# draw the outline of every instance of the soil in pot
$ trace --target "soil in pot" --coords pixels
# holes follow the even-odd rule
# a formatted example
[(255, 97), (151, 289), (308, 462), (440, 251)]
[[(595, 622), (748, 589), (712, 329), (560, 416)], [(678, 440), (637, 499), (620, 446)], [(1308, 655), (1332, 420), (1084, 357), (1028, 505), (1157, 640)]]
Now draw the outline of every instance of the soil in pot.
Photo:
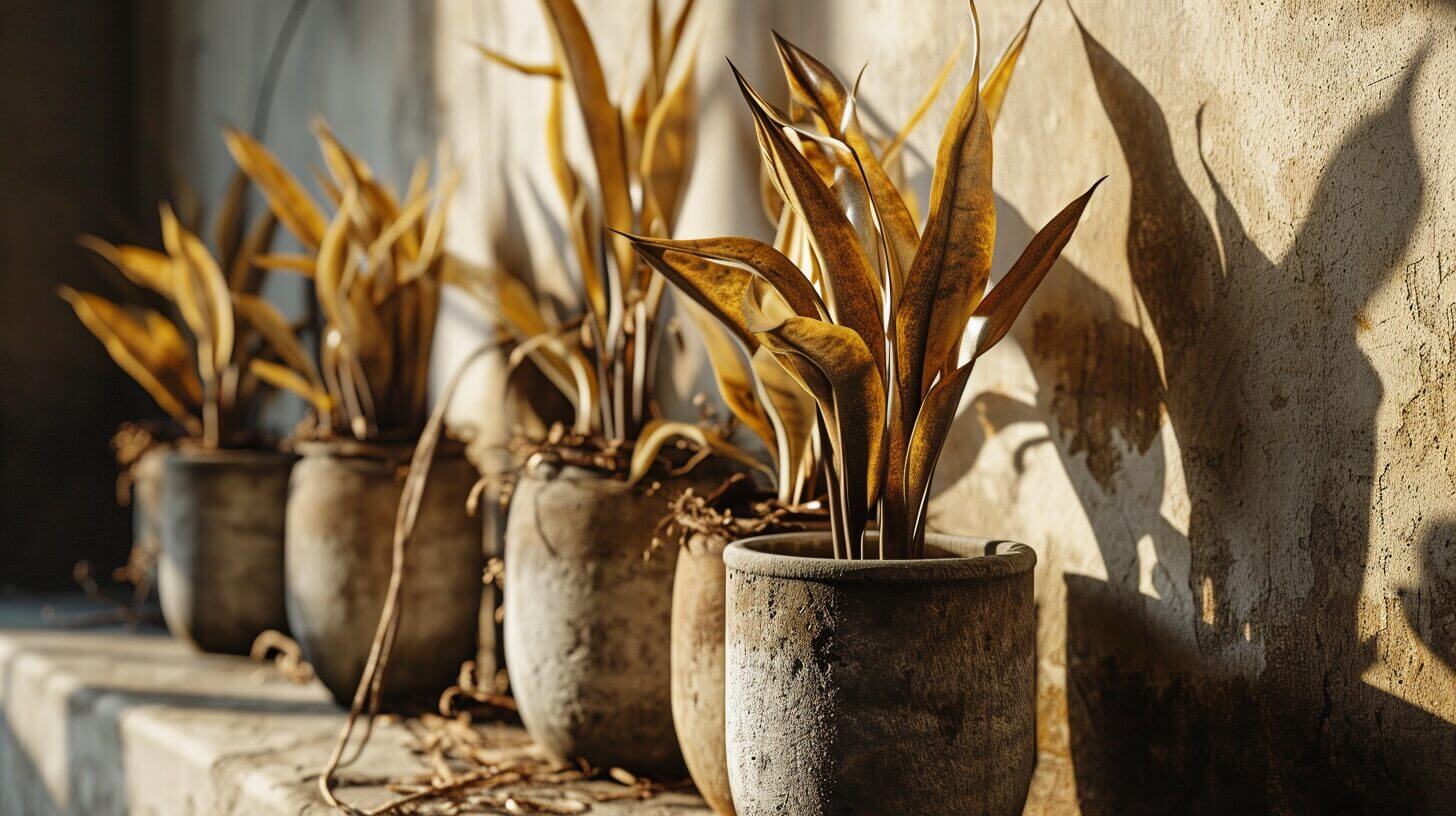
[(558, 760), (582, 758), (599, 767), (621, 767), (653, 777), (680, 777), (685, 770), (673, 727), (670, 684), (671, 603), (676, 547), (662, 547), (647, 555), (656, 527), (668, 513), (670, 499), (692, 485), (701, 492), (721, 482), (724, 475), (695, 471), (687, 476), (662, 480), (654, 490), (594, 470), (549, 462), (527, 465), (514, 490), (507, 522), (505, 566), (505, 648), (511, 685), (523, 722), (533, 738)]
[(1024, 545), (933, 535), (926, 540), (930, 558), (910, 561), (834, 560), (827, 534), (788, 534), (749, 539), (726, 548), (726, 690), (728, 775), (739, 816), (915, 813), (954, 816), (1021, 813), (1035, 762), (1033, 552)]
[[(287, 612), (292, 633), (316, 674), (340, 704), (347, 706), (352, 700), (366, 664), (387, 593), (392, 567), (395, 515), (413, 447), (310, 442), (298, 444), (301, 455), (290, 481), (287, 514)], [(466, 504), (478, 474), (458, 445), (442, 446), (430, 470), (413, 537), (408, 545), (400, 602), (400, 626), (385, 675), (383, 697), (388, 702), (436, 696), (456, 679), (462, 663), (476, 654), (484, 561), (482, 521), (468, 514)]]
[(247, 654), (256, 636), (267, 629), (287, 630), (284, 602), (284, 512), (292, 455), (270, 450), (206, 450), (184, 447), (168, 451), (163, 461), (157, 513), (161, 552), (158, 568), (158, 592), (164, 618), (171, 633), (209, 652)]

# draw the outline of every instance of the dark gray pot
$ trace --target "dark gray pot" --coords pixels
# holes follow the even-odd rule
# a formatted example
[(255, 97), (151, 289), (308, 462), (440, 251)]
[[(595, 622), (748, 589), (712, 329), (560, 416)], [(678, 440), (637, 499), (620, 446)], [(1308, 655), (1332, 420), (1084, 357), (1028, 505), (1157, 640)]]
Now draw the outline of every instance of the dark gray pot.
[(725, 570), (722, 555), (727, 542), (722, 536), (693, 534), (678, 554), (672, 599), (671, 677), (672, 713), (678, 739), (687, 768), (701, 796), (719, 815), (731, 816), (735, 813), (728, 777), (725, 737), (724, 639), (725, 627)]
[(927, 538), (928, 559), (896, 561), (832, 559), (828, 534), (795, 533), (747, 539), (726, 548), (726, 750), (733, 798), (739, 815), (942, 814), (950, 816), (1021, 814), (1035, 761), (1033, 551), (1020, 544), (934, 535)]
[[(342, 706), (351, 702), (364, 670), (386, 597), (392, 566), (395, 517), (412, 446), (386, 447), (304, 443), (290, 483), (287, 516), (287, 612), (292, 632), (316, 674)], [(400, 606), (400, 626), (386, 671), (383, 691), (386, 701), (437, 695), (456, 679), (462, 662), (475, 657), (484, 565), (482, 521), (467, 514), (466, 503), (478, 473), (458, 448), (440, 450), (430, 470), (413, 537), (407, 548)]]
[(721, 481), (721, 476), (669, 479), (653, 492), (581, 467), (546, 465), (526, 468), (513, 493), (506, 531), (505, 630), (506, 661), (513, 691), (525, 726), (533, 738), (558, 760), (584, 759), (598, 767), (621, 767), (647, 775), (681, 777), (684, 769), (673, 726), (670, 696), (671, 596), (676, 547), (663, 547), (644, 559), (657, 524), (668, 514), (668, 500), (692, 484), (700, 491)]
[(158, 568), (158, 592), (164, 618), (172, 634), (208, 652), (247, 654), (256, 636), (266, 629), (287, 630), (284, 606), (284, 508), (293, 456), (275, 451), (227, 450), (171, 450), (163, 461), (157, 513), (161, 552)]

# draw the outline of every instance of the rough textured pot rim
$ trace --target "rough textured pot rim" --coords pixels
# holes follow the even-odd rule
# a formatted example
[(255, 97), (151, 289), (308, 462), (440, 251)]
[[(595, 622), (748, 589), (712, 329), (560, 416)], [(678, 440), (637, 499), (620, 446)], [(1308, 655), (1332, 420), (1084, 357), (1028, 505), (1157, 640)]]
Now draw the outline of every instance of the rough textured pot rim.
[(222, 467), (270, 467), (297, 459), (295, 454), (275, 448), (221, 448), (211, 449), (180, 445), (175, 445), (166, 451), (166, 464), (170, 466), (203, 467), (215, 466)]
[[(363, 442), (354, 439), (306, 440), (293, 440), (291, 446), (301, 456), (322, 456), (340, 459), (356, 459), (405, 464), (410, 463), (418, 443), (418, 438), (408, 440)], [(445, 436), (440, 440), (434, 454), (434, 459), (465, 458), (465, 444)]]
[[(932, 533), (926, 536), (927, 549), (935, 548), (952, 555), (919, 559), (841, 559), (785, 554), (783, 550), (808, 543), (821, 544), (828, 554), (832, 535), (827, 532), (792, 532), (747, 538), (730, 544), (724, 551), (723, 559), (728, 568), (751, 574), (771, 577), (829, 582), (897, 582), (962, 581), (1014, 575), (1032, 570), (1037, 562), (1035, 552), (1024, 544), (996, 539), (966, 537)], [(878, 540), (878, 532), (871, 531), (866, 534), (866, 543)]]

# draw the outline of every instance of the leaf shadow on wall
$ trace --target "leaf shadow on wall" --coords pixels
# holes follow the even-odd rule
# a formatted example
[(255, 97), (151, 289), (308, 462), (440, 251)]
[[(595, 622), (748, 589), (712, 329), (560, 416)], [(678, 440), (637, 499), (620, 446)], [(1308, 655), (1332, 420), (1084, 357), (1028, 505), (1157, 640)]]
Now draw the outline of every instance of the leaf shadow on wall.
[[(1392, 98), (1353, 128), (1322, 170), (1310, 209), (1285, 257), (1271, 260), (1254, 243), (1215, 173), (1220, 146), (1201, 156), (1216, 202), (1211, 224), (1176, 164), (1166, 117), (1144, 85), (1084, 28), (1081, 33), (1098, 94), (1127, 160), (1131, 185), (1127, 257), (1147, 329), (1118, 318), (1112, 295), (1077, 269), (1059, 271), (1055, 290), (1033, 311), (1029, 349), (1040, 387), (1036, 405), (988, 403), (977, 408), (993, 429), (1040, 413), (1091, 521), (1110, 579), (1066, 576), (1067, 686), (1072, 755), (1078, 800), (1084, 813), (1251, 812), (1432, 812), (1448, 802), (1456, 782), (1456, 727), (1364, 681), (1377, 644), (1359, 628), (1360, 595), (1374, 531), (1370, 511), (1376, 475), (1375, 423), (1384, 387), (1357, 339), (1368, 300), (1412, 242), (1424, 186), (1410, 124), (1412, 94), (1425, 52), (1411, 64)], [(1139, 495), (1160, 495), (1167, 476), (1158, 456), (1120, 472), (1119, 449), (1149, 450), (1164, 411), (1178, 443), (1191, 507), (1188, 537), (1112, 494), (1132, 480)], [(1440, 615), (1450, 608), (1449, 529), (1429, 532), (1419, 587), (1406, 595)], [(1184, 565), (1164, 575), (1160, 599), (1140, 593), (1137, 541), (1150, 536), (1158, 561)], [(1437, 657), (1451, 660), (1428, 611), (1409, 601), (1404, 608)], [(1145, 331), (1150, 329), (1163, 353), (1162, 380)], [(1003, 224), (1003, 236), (1025, 225)]]

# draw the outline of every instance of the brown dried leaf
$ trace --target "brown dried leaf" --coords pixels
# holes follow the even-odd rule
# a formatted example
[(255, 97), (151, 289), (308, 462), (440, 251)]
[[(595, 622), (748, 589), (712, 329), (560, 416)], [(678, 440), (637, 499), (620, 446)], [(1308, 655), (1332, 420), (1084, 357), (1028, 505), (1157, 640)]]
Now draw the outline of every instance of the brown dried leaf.
[(267, 148), (250, 136), (233, 128), (224, 128), (224, 140), (235, 161), (262, 193), (272, 210), (284, 227), (306, 246), (312, 249), (318, 248), (329, 222), (314, 200), (297, 180)]
[(1041, 0), (1037, 1), (1022, 27), (1012, 39), (997, 64), (990, 73), (981, 88), (980, 95), (989, 123), (993, 128), (998, 119), (1000, 110), (1033, 21), (1041, 5)]

